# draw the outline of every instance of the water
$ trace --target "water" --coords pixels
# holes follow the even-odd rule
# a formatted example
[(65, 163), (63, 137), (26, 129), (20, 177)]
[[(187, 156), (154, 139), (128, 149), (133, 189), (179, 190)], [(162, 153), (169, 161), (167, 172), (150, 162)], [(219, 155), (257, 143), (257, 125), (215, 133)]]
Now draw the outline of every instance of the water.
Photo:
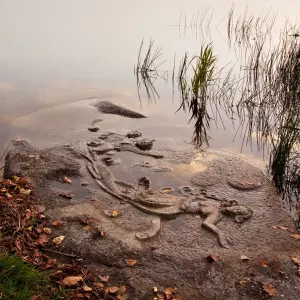
[[(124, 130), (136, 128), (156, 137), (174, 137), (175, 141), (190, 142), (192, 137), (193, 124), (188, 124), (189, 116), (181, 111), (174, 115), (179, 106), (179, 97), (176, 87), (173, 98), (171, 78), (174, 54), (177, 58), (176, 65), (187, 50), (192, 55), (198, 52), (202, 42), (207, 43), (212, 42), (220, 66), (237, 62), (236, 51), (228, 49), (227, 28), (226, 22), (228, 13), (232, 5), (232, 1), (202, 1), (155, 0), (149, 1), (119, 0), (106, 1), (96, 0), (82, 1), (78, 0), (48, 1), (30, 0), (26, 1), (0, 0), (0, 151), (4, 149), (10, 139), (16, 136), (28, 137), (37, 144), (43, 146), (61, 142), (71, 141), (85, 134), (88, 120), (97, 117), (98, 113), (91, 108), (78, 101), (92, 97), (101, 97), (141, 111), (150, 118), (137, 124), (136, 120), (127, 120), (111, 116), (107, 117), (107, 126)], [(135, 77), (133, 71), (137, 58), (140, 43), (144, 38), (146, 45), (151, 37), (156, 45), (162, 48), (162, 61), (167, 60), (160, 69), (169, 73), (169, 81), (157, 80), (155, 86), (161, 98), (148, 102), (145, 92), (141, 91), (141, 103), (138, 96)], [(277, 16), (274, 31), (275, 36), (288, 18), (293, 24), (298, 18), (300, 5), (298, 1), (263, 1), (253, 0), (234, 3), (235, 16), (243, 15), (247, 6), (249, 13), (257, 16), (270, 13)], [(225, 128), (220, 124), (209, 133), (212, 138), (210, 145), (212, 149), (220, 149), (240, 154), (243, 137), (238, 134), (233, 142), (236, 130), (229, 119), (224, 119)], [(243, 148), (243, 153), (261, 159), (262, 154), (248, 146)], [(198, 10), (200, 18), (205, 13), (202, 29), (194, 26)]]

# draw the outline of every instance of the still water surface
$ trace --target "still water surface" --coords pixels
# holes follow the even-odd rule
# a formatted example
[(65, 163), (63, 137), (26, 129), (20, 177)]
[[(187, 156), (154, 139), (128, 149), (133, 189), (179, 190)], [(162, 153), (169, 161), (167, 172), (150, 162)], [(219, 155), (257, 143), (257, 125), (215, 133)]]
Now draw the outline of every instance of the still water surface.
[[(177, 65), (187, 50), (192, 55), (199, 52), (202, 43), (212, 43), (220, 67), (229, 63), (234, 64), (239, 60), (234, 48), (229, 49), (227, 35), (227, 19), (229, 10), (234, 4), (235, 19), (247, 12), (256, 16), (268, 14), (276, 18), (273, 35), (275, 40), (286, 20), (295, 23), (299, 18), (300, 1), (287, 0), (283, 1), (260, 0), (244, 1), (219, 0), (205, 1), (188, 0), (184, 1), (176, 0), (109, 0), (54, 0), (50, 1), (30, 0), (25, 1), (9, 0), (0, 0), (0, 150), (4, 149), (10, 139), (16, 136), (28, 137), (37, 144), (43, 146), (61, 142), (71, 141), (84, 135), (89, 122), (99, 114), (80, 100), (97, 97), (112, 101), (134, 109), (140, 110), (150, 118), (140, 121), (124, 119), (112, 116), (107, 117), (106, 127), (125, 131), (135, 128), (157, 137), (171, 138), (169, 143), (190, 142), (194, 124), (188, 124), (189, 116), (181, 111), (175, 114), (181, 102), (176, 87), (173, 98), (171, 79), (174, 55)], [(151, 37), (157, 46), (162, 47), (161, 61), (167, 60), (160, 69), (169, 73), (168, 82), (157, 80), (155, 86), (159, 94), (155, 101), (148, 101), (145, 91), (141, 91), (141, 102), (138, 96), (135, 77), (133, 73), (142, 39), (147, 44)], [(210, 145), (212, 149), (220, 149), (240, 153), (242, 138), (238, 134), (234, 140), (236, 128), (232, 127), (232, 120), (224, 118), (225, 130), (221, 124), (212, 127)], [(262, 154), (248, 146), (243, 148), (243, 153), (262, 159)], [(203, 18), (202, 27), (190, 25), (195, 24), (196, 16)]]

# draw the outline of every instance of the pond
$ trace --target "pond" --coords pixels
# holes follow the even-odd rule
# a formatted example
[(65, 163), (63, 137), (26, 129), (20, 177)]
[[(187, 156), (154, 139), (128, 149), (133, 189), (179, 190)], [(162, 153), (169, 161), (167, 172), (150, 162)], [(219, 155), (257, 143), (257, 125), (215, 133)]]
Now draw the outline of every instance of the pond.
[[(231, 0), (193, 1), (165, 0), (139, 1), (129, 0), (123, 1), (79, 0), (51, 1), (43, 2), (36, 0), (20, 1), (0, 0), (0, 151), (4, 150), (11, 139), (17, 136), (27, 137), (38, 145), (42, 146), (71, 141), (82, 136), (86, 121), (98, 114), (80, 100), (92, 98), (102, 98), (142, 112), (150, 118), (137, 124), (135, 120), (126, 120), (112, 116), (108, 118), (107, 126), (111, 129), (120, 128), (124, 131), (128, 129), (139, 129), (159, 139), (168, 138), (174, 146), (191, 142), (194, 130), (194, 121), (189, 113), (179, 109), (183, 97), (178, 88), (178, 72), (186, 52), (190, 58), (199, 54), (202, 46), (211, 45), (215, 57), (217, 70), (227, 67), (224, 77), (232, 69), (232, 76), (238, 79), (249, 50), (247, 44), (252, 36), (247, 36), (247, 27), (249, 23), (257, 31), (268, 31), (268, 46), (276, 44), (283, 29), (289, 24), (297, 24), (300, 6), (297, 1), (238, 1), (233, 4)], [(256, 148), (255, 130), (253, 134), (253, 143), (245, 143), (244, 131), (238, 131), (240, 122), (222, 111), (214, 114), (212, 107), (209, 115), (213, 118), (208, 131), (210, 148), (243, 155), (263, 168), (268, 161), (268, 155), (264, 162), (265, 153)], [(145, 57), (149, 44), (153, 41), (153, 51), (159, 48), (159, 56), (155, 62), (157, 73), (151, 83), (150, 98), (142, 82), (136, 80), (139, 51), (143, 40), (143, 46), (140, 54), (141, 60)], [(234, 93), (231, 100), (238, 102), (241, 93)]]

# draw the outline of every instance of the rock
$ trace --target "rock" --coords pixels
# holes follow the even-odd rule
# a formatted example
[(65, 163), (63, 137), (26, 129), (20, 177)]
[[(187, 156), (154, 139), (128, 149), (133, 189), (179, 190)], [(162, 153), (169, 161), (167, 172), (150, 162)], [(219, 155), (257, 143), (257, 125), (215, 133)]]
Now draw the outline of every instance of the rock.
[(91, 147), (96, 147), (104, 144), (104, 143), (100, 141), (101, 142), (90, 141), (92, 142), (88, 142), (87, 145)]
[(142, 133), (138, 131), (131, 131), (127, 133), (126, 137), (131, 138), (137, 138), (142, 136)]
[(146, 150), (150, 150), (152, 149), (154, 140), (144, 139), (140, 139), (142, 140), (139, 140), (135, 142), (135, 146), (141, 150), (145, 151)]
[(119, 164), (121, 163), (121, 159), (114, 159), (110, 157), (104, 157), (103, 160), (107, 166)]
[(106, 114), (112, 114), (119, 115), (124, 117), (133, 118), (147, 118), (147, 117), (139, 113), (126, 108), (115, 104), (109, 101), (102, 101), (100, 100), (92, 105), (96, 106), (99, 111)]
[(88, 130), (92, 132), (96, 132), (99, 131), (100, 128), (95, 126), (93, 127), (89, 127)]

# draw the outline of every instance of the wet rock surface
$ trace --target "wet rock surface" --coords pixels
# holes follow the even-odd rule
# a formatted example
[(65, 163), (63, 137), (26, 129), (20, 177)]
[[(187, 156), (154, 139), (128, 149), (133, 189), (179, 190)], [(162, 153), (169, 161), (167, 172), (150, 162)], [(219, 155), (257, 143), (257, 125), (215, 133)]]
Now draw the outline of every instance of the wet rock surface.
[[(178, 163), (189, 164), (199, 152), (191, 147), (180, 151), (165, 149), (142, 151), (125, 135), (108, 132), (99, 132), (99, 139), (78, 142), (68, 145), (60, 145), (45, 149), (38, 149), (28, 142), (20, 139), (12, 141), (7, 153), (4, 173), (5, 177), (24, 176), (30, 180), (45, 210), (47, 221), (61, 220), (65, 226), (53, 229), (52, 236), (66, 235), (59, 251), (80, 255), (86, 264), (95, 267), (117, 281), (123, 281), (128, 288), (129, 299), (153, 299), (152, 287), (176, 287), (182, 299), (266, 299), (267, 295), (262, 291), (262, 283), (269, 282), (277, 289), (277, 299), (297, 299), (300, 292), (300, 279), (297, 275), (297, 267), (290, 261), (293, 256), (300, 255), (299, 241), (290, 236), (290, 231), (271, 228), (277, 224), (294, 231), (294, 225), (289, 215), (281, 207), (281, 202), (267, 179), (262, 172), (239, 158), (223, 155), (214, 155), (216, 159), (199, 161), (204, 165), (203, 170), (192, 175), (178, 182), (178, 175), (172, 171)], [(132, 179), (128, 176), (121, 176), (121, 167), (136, 174), (140, 168), (146, 175)], [(134, 168), (125, 160), (128, 152), (140, 162)], [(167, 172), (153, 172), (152, 168), (167, 167), (169, 163), (174, 167)], [(206, 258), (210, 254), (218, 255), (221, 260), (210, 264)], [(125, 259), (134, 259), (138, 262), (133, 268), (126, 265)], [(80, 219), (87, 219), (90, 230), (83, 230)], [(109, 162), (120, 159), (122, 153), (121, 163), (114, 165), (106, 164), (105, 157)], [(106, 232), (103, 238), (92, 238), (97, 231)], [(72, 180), (72, 184), (65, 184), (61, 181), (65, 175)], [(156, 177), (162, 183), (161, 188), (154, 189)], [(71, 199), (60, 197), (62, 193), (73, 194)], [(241, 254), (250, 257), (248, 261), (241, 260)], [(118, 211), (114, 218), (109, 212)], [(107, 156), (113, 152), (113, 159)], [(268, 267), (261, 267), (261, 261)]]

